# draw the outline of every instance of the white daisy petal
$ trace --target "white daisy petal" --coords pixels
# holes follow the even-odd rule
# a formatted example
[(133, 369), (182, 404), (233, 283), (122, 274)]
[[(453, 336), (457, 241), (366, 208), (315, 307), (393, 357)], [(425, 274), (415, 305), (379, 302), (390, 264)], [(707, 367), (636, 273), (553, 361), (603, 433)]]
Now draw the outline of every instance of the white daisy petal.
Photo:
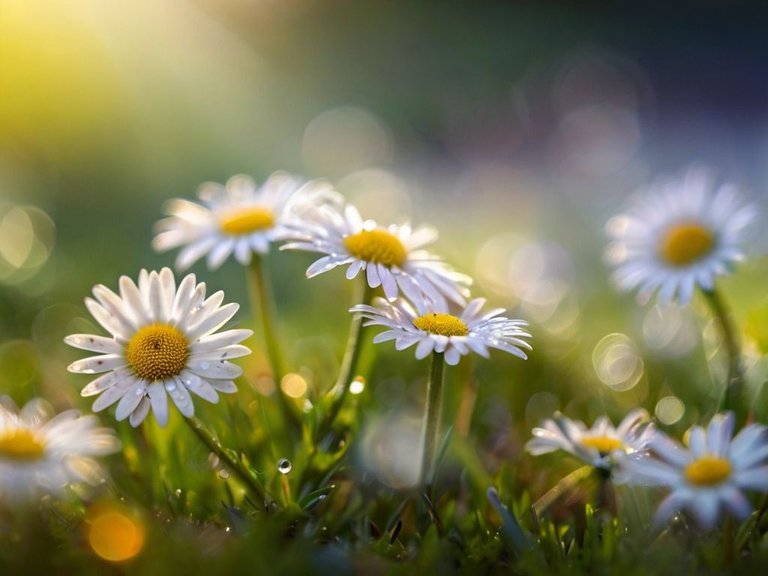
[(223, 361), (213, 361), (194, 359), (190, 361), (188, 368), (190, 371), (205, 378), (224, 379), (230, 379), (238, 377), (242, 374), (242, 368), (229, 362)]
[(126, 419), (129, 415), (138, 405), (147, 392), (147, 388), (144, 382), (137, 381), (121, 398), (118, 404), (115, 415), (116, 420), (120, 421)]
[(147, 390), (152, 410), (159, 425), (163, 427), (167, 424), (169, 415), (168, 410), (168, 402), (165, 384), (159, 381), (155, 381), (149, 385), (148, 390)]
[(174, 403), (182, 414), (187, 417), (192, 417), (194, 414), (194, 405), (188, 390), (181, 381), (174, 377), (174, 382), (165, 387)]
[(99, 395), (92, 405), (92, 409), (94, 412), (98, 412), (110, 406), (119, 400), (125, 395), (127, 391), (133, 387), (135, 379), (123, 379), (115, 383)]
[(196, 374), (190, 371), (186, 371), (181, 374), (180, 379), (189, 390), (204, 399), (212, 403), (218, 403), (218, 396), (215, 390), (208, 381), (202, 378)]
[(123, 346), (113, 339), (101, 336), (84, 334), (76, 334), (65, 337), (64, 341), (69, 345), (76, 348), (88, 351), (96, 352), (100, 352), (104, 354), (120, 354), (123, 350)]
[(81, 392), (81, 396), (85, 397), (95, 395), (100, 393), (112, 386), (119, 380), (115, 373), (111, 371), (102, 375), (89, 383)]
[(218, 329), (233, 317), (239, 309), (239, 304), (231, 303), (220, 307), (206, 317), (200, 319), (199, 322), (190, 326), (187, 331), (187, 337), (193, 339), (199, 338), (212, 332)]
[(91, 314), (100, 325), (116, 337), (124, 340), (128, 338), (133, 331), (133, 327), (107, 312), (97, 301), (90, 298), (85, 298), (85, 303), (86, 307)]
[(151, 408), (151, 402), (149, 397), (145, 396), (144, 395), (136, 408), (130, 414), (128, 419), (131, 426), (135, 428), (139, 426), (146, 418)]
[(217, 391), (223, 393), (233, 393), (237, 392), (237, 387), (233, 381), (229, 380), (222, 380), (210, 379), (208, 381), (213, 388)]
[(68, 366), (68, 370), (75, 373), (92, 374), (107, 372), (126, 365), (127, 363), (125, 357), (121, 354), (110, 353), (98, 356), (90, 357), (76, 361)]

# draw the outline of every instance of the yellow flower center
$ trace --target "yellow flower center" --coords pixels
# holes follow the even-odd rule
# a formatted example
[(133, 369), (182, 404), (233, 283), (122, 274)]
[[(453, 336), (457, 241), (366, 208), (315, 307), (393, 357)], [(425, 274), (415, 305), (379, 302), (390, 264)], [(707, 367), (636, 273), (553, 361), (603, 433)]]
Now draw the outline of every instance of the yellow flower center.
[(711, 252), (715, 245), (715, 236), (711, 230), (701, 224), (693, 222), (683, 222), (671, 227), (664, 233), (659, 246), (659, 253), (665, 262), (674, 266), (687, 266)]
[(450, 314), (442, 313), (429, 313), (418, 317), (413, 320), (413, 325), (419, 329), (432, 334), (447, 336), (466, 336), (469, 332), (468, 328), (464, 322), (457, 317)]
[(243, 235), (273, 227), (274, 223), (274, 217), (272, 212), (266, 208), (255, 206), (249, 208), (227, 211), (219, 217), (219, 225), (221, 230), (226, 234), (234, 236)]
[(604, 436), (593, 436), (589, 437), (584, 437), (581, 441), (582, 445), (588, 448), (596, 448), (601, 455), (608, 454), (613, 451), (622, 449), (623, 446), (621, 441), (615, 438)]
[(351, 255), (360, 260), (373, 263), (379, 263), (388, 266), (402, 266), (407, 257), (407, 252), (399, 238), (385, 230), (375, 229), (362, 231), (344, 238), (343, 243)]
[(184, 335), (175, 327), (164, 324), (151, 324), (140, 329), (136, 332), (128, 343), (125, 352), (126, 359), (136, 375), (145, 380), (162, 380), (180, 374), (186, 365), (189, 354), (188, 343)]
[(0, 457), (14, 460), (25, 461), (30, 461), (39, 459), (44, 455), (45, 445), (41, 439), (28, 429), (22, 428), (10, 428), (0, 432)]
[(730, 476), (731, 472), (731, 465), (728, 460), (714, 456), (704, 456), (687, 465), (684, 470), (684, 474), (687, 480), (691, 483), (698, 486), (712, 486), (720, 484)]

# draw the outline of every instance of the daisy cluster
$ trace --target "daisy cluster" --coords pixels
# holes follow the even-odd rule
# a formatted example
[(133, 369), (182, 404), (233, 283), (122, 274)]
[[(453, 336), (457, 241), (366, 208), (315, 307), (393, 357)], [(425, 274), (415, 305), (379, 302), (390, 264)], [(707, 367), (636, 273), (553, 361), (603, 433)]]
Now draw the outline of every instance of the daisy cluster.
[[(409, 223), (382, 225), (373, 220), (362, 218), (358, 209), (321, 180), (300, 185), (284, 176), (270, 178), (260, 190), (251, 187), (243, 191), (246, 178), (238, 176), (230, 180), (225, 187), (205, 185), (199, 193), (207, 207), (174, 202), (169, 205), (171, 217), (159, 223), (155, 247), (161, 250), (185, 244), (179, 256), (185, 264), (187, 250), (199, 257), (207, 250), (214, 264), (219, 264), (219, 254), (229, 254), (231, 246), (242, 247), (243, 255), (235, 248), (235, 255), (241, 263), (250, 260), (244, 254), (248, 245), (258, 252), (265, 252), (267, 240), (288, 240), (281, 249), (301, 250), (322, 255), (305, 271), (308, 279), (342, 266), (347, 279), (352, 280), (362, 274), (371, 290), (381, 287), (384, 297), (352, 308), (366, 318), (366, 325), (377, 324), (390, 329), (377, 337), (376, 341), (394, 340), (398, 350), (417, 344), (416, 358), (422, 358), (431, 352), (445, 353), (448, 364), (456, 364), (460, 356), (472, 351), (487, 357), (489, 348), (497, 348), (525, 358), (524, 349), (530, 349), (522, 320), (510, 320), (500, 315), (505, 311), (498, 309), (480, 315), (484, 300), (476, 299), (467, 304), (471, 278), (456, 271), (426, 247), (437, 241), (438, 231), (427, 225), (414, 227)], [(253, 220), (247, 226), (244, 217), (237, 228), (230, 225), (232, 214), (256, 213), (269, 215), (268, 219)], [(283, 184), (279, 203), (273, 190), (276, 178)]]
[(680, 511), (688, 511), (703, 529), (713, 529), (725, 512), (742, 521), (753, 510), (744, 491), (768, 492), (768, 428), (759, 424), (749, 424), (734, 437), (734, 414), (730, 412), (714, 415), (706, 429), (695, 425), (686, 435), (688, 445), (683, 445), (657, 429), (643, 410), (633, 410), (615, 428), (605, 416), (598, 418), (591, 428), (559, 414), (533, 429), (533, 438), (525, 445), (529, 453), (538, 455), (561, 450), (606, 473), (616, 482), (665, 488), (670, 492), (660, 504), (654, 517), (654, 525), (659, 526)]

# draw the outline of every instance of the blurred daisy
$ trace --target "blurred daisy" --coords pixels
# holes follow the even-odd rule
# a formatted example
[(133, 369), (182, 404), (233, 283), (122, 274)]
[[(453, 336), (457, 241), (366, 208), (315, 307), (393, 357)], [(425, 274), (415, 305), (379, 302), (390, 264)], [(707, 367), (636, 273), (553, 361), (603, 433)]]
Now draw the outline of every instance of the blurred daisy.
[(528, 324), (524, 320), (510, 319), (499, 316), (505, 310), (498, 308), (481, 314), (485, 298), (472, 299), (458, 317), (451, 314), (446, 304), (432, 302), (422, 297), (415, 301), (415, 307), (403, 299), (390, 302), (381, 298), (375, 299), (374, 305), (356, 305), (349, 311), (363, 314), (365, 326), (383, 326), (389, 329), (374, 336), (374, 344), (394, 340), (396, 349), (402, 350), (416, 344), (416, 359), (422, 359), (433, 352), (444, 353), (446, 363), (456, 366), (461, 356), (472, 351), (484, 357), (489, 357), (489, 347), (502, 350), (523, 359), (527, 357), (522, 348), (530, 350), (532, 346), (522, 338), (529, 338), (530, 334), (521, 329)]
[(0, 500), (10, 501), (23, 500), (44, 494), (60, 494), (69, 484), (85, 482), (94, 485), (104, 479), (105, 472), (93, 457), (114, 453), (120, 449), (120, 444), (111, 429), (98, 427), (98, 419), (94, 415), (82, 416), (75, 410), (69, 410), (49, 418), (53, 411), (45, 401), (38, 399), (32, 400), (19, 411), (6, 396), (0, 403)]
[(334, 200), (338, 195), (327, 185), (316, 182), (304, 183), (286, 173), (278, 172), (271, 175), (260, 188), (249, 176), (239, 175), (231, 177), (225, 185), (208, 182), (199, 187), (198, 196), (203, 204), (177, 198), (168, 202), (165, 210), (170, 216), (157, 222), (153, 248), (161, 252), (183, 246), (176, 260), (176, 268), (183, 271), (206, 254), (209, 269), (217, 269), (232, 253), (240, 264), (246, 265), (250, 262), (252, 253), (267, 254), (270, 243), (287, 237), (291, 222), (298, 218), (312, 205)]
[(733, 438), (734, 420), (733, 412), (713, 416), (707, 429), (697, 426), (691, 429), (688, 436), (688, 447), (684, 447), (661, 433), (657, 433), (650, 442), (649, 447), (654, 458), (639, 459), (629, 463), (629, 480), (635, 483), (670, 487), (672, 491), (660, 504), (654, 519), (657, 525), (667, 520), (676, 512), (683, 509), (689, 510), (704, 529), (712, 529), (724, 508), (741, 520), (751, 512), (751, 505), (744, 494), (744, 490), (768, 492), (768, 428), (757, 424), (748, 425)]
[(542, 427), (533, 428), (533, 437), (526, 445), (526, 450), (535, 456), (560, 450), (566, 451), (592, 466), (606, 470), (612, 470), (618, 464), (622, 464), (627, 455), (640, 455), (646, 453), (648, 443), (655, 433), (655, 428), (649, 420), (649, 415), (645, 410), (635, 409), (627, 414), (618, 427), (614, 427), (606, 416), (599, 417), (588, 430), (584, 422), (572, 420), (560, 414), (543, 422)]
[(186, 275), (177, 288), (172, 270), (164, 267), (160, 273), (141, 270), (138, 286), (126, 275), (119, 278), (120, 296), (101, 284), (94, 286), (93, 293), (96, 299), (86, 298), (86, 306), (93, 316), (113, 337), (82, 334), (68, 335), (64, 341), (71, 346), (100, 354), (71, 363), (70, 372), (89, 374), (104, 373), (82, 389), (82, 396), (100, 395), (92, 405), (95, 413), (117, 402), (116, 420), (128, 418), (133, 426), (138, 426), (152, 408), (159, 425), (164, 426), (168, 419), (168, 394), (184, 416), (194, 416), (191, 392), (212, 403), (218, 402), (218, 392), (233, 393), (236, 389), (233, 379), (241, 375), (242, 369), (228, 361), (249, 354), (250, 350), (238, 343), (253, 334), (251, 330), (240, 329), (217, 332), (239, 309), (238, 303), (221, 305), (225, 294), (220, 291), (205, 299), (206, 283), (197, 284), (194, 274)]
[(314, 219), (309, 219), (301, 230), (296, 240), (285, 245), (280, 249), (296, 249), (325, 254), (308, 268), (306, 274), (310, 278), (340, 266), (347, 266), (346, 277), (351, 280), (364, 271), (368, 285), (372, 288), (382, 286), (385, 296), (392, 301), (401, 292), (410, 299), (415, 300), (425, 297), (432, 301), (442, 303), (447, 299), (463, 306), (469, 294), (470, 277), (454, 271), (438, 257), (422, 248), (437, 239), (437, 231), (427, 225), (413, 230), (409, 224), (391, 225), (385, 228), (377, 225), (373, 220), (363, 220), (358, 211), (353, 205), (347, 204), (343, 210), (324, 209), (316, 212)]
[(661, 302), (668, 302), (677, 297), (681, 303), (689, 302), (697, 285), (704, 290), (713, 290), (715, 276), (727, 273), (735, 262), (742, 260), (743, 256), (740, 246), (744, 229), (756, 216), (755, 206), (741, 202), (734, 185), (724, 184), (714, 189), (710, 175), (702, 167), (693, 167), (681, 178), (666, 181), (654, 186), (643, 195), (638, 197), (627, 213), (613, 218), (608, 222), (607, 233), (614, 239), (606, 254), (608, 261), (616, 266), (613, 279), (621, 290), (639, 289), (639, 298), (646, 302), (657, 289)]

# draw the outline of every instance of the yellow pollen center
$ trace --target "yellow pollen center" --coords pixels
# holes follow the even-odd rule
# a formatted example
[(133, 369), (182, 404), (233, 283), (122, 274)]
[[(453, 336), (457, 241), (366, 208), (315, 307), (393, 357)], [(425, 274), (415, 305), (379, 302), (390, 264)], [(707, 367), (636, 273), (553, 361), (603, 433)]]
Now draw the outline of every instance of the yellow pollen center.
[(10, 428), (0, 432), (0, 458), (7, 458), (22, 461), (29, 461), (38, 459), (43, 456), (45, 449), (45, 444), (34, 434), (30, 430), (23, 428)]
[(401, 241), (394, 235), (384, 230), (376, 229), (362, 231), (344, 238), (343, 243), (351, 255), (360, 260), (373, 263), (378, 263), (388, 266), (402, 266), (407, 257), (407, 252)]
[(715, 236), (711, 230), (701, 224), (693, 222), (683, 222), (671, 227), (664, 233), (659, 246), (659, 254), (665, 262), (674, 266), (687, 266), (711, 252), (715, 245)]
[(731, 472), (731, 465), (728, 460), (714, 456), (704, 456), (687, 465), (684, 470), (684, 474), (687, 480), (691, 483), (698, 486), (712, 486), (720, 484), (730, 476)]
[(272, 212), (268, 209), (261, 207), (255, 206), (243, 209), (228, 211), (219, 217), (219, 226), (224, 233), (232, 236), (243, 235), (273, 227), (274, 223), (274, 217)]
[(175, 327), (163, 324), (152, 324), (139, 329), (127, 344), (125, 352), (126, 359), (136, 375), (145, 380), (162, 380), (180, 374), (184, 368), (189, 354), (188, 343), (184, 335)]
[(615, 450), (620, 450), (623, 446), (621, 441), (615, 438), (604, 436), (594, 436), (590, 437), (584, 437), (581, 441), (582, 445), (588, 448), (596, 448), (600, 454), (605, 455)]
[(413, 325), (419, 329), (432, 334), (447, 336), (465, 336), (470, 332), (464, 322), (455, 316), (444, 313), (429, 313), (418, 317), (413, 320)]

